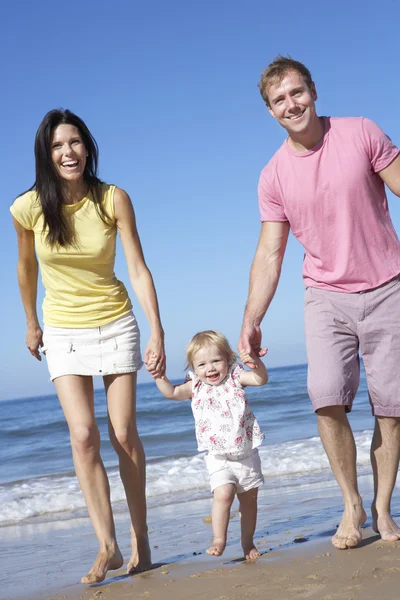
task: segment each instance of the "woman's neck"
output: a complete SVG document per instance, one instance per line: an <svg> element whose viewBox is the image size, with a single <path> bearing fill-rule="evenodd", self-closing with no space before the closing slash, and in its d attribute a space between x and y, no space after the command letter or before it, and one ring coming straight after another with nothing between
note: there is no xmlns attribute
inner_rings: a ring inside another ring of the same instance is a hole
<svg viewBox="0 0 400 600"><path fill-rule="evenodd" d="M79 202L87 195L88 191L88 186L86 182L81 178L78 182L66 182L64 190L64 204L70 205L75 204Z"/></svg>

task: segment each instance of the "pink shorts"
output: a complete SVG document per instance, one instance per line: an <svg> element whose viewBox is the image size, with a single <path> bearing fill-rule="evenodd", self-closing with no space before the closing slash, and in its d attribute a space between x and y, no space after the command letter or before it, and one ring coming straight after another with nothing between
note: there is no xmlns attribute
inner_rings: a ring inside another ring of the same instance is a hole
<svg viewBox="0 0 400 600"><path fill-rule="evenodd" d="M374 289L357 293L334 292L312 287L307 288L305 296L305 326L308 361L308 391L315 411L325 407L343 405L349 412L359 385L360 375L359 351L361 354L365 369L372 415L386 417L400 417L400 275L394 279Z"/></svg>

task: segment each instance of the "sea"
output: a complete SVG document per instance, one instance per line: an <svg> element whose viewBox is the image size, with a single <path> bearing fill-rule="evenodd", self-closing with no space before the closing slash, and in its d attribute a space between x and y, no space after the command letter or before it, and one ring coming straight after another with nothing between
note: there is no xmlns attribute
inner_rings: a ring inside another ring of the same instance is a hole
<svg viewBox="0 0 400 600"><path fill-rule="evenodd" d="M73 467L68 430L56 395L2 401L0 405L0 600L12 600L41 597L76 584L95 558L97 546ZM306 386L307 365L269 369L269 383L262 387L246 388L249 402L265 435L265 441L259 449L265 481L259 496L259 513L256 540L261 550L267 554L294 543L331 535L340 520L341 498L320 441ZM163 563L203 558L211 536L210 518L211 498L203 454L197 451L190 401L175 402L162 398L154 382L138 384L137 397L138 428L146 452L148 516L153 559ZM101 435L101 453L109 478L117 531L123 551L129 559L129 523L123 487L119 475L117 457L108 439L106 398L102 388L95 391L95 411ZM372 499L373 491L369 453L373 424L364 372L350 418L355 436L360 486L367 507ZM237 509L234 504L228 547L223 560L230 562L240 556L240 530ZM398 488L394 494L393 511L399 515L400 501ZM29 573L29 587L21 574L21 563L25 574Z"/></svg>

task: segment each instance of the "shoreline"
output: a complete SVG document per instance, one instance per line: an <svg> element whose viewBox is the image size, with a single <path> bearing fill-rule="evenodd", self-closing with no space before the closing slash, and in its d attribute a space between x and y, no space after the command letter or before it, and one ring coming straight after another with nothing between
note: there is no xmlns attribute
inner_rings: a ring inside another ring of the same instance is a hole
<svg viewBox="0 0 400 600"><path fill-rule="evenodd" d="M36 596L34 600L126 600L133 597L155 600L244 600L250 598L259 598L265 600L285 600L307 598L322 600L394 600L398 597L398 576L400 572L400 542L383 542L369 527L363 530L364 538L360 547L349 550L338 550L333 547L329 539L317 540L262 554L257 561L247 562L233 558L229 551L222 557L201 556L159 564L151 571L127 577L123 569L110 573L104 582L89 587L77 586L59 590L57 594Z"/></svg>
<svg viewBox="0 0 400 600"><path fill-rule="evenodd" d="M146 573L128 576L124 573L130 555L130 519L126 509L115 513L117 537L126 566L108 574L105 582L88 587L79 584L81 577L89 570L98 550L96 537L87 516L68 520L17 525L1 528L2 542L0 549L2 568L0 575L0 600L132 600L132 596L154 600L202 599L207 600L235 600L258 596L266 600L285 600L294 597L289 586L303 591L295 597L331 600L354 600L357 588L349 595L336 596L322 590L336 585L338 576L347 569L347 558L342 566L343 556L349 553L349 560L354 562L353 571L348 578L348 587L352 585L351 578L361 565L369 564L371 572L376 566L373 562L386 556L378 574L381 580L391 579L390 573L400 573L400 542L393 544L380 542L380 538L370 528L370 518L363 530L365 541L359 549L339 551L333 548L330 539L336 530L342 511L342 501L339 489L333 483L301 485L277 488L265 486L260 489L258 523L254 542L262 554L259 560L248 563L244 562L240 541L240 520L236 500L233 506L226 549L222 557L211 557L204 553L212 538L210 519L212 498L149 508L149 538L153 562L157 567ZM367 505L372 496L372 477L360 477L360 489ZM306 580L303 571L308 568L306 559L315 561L317 571L309 570ZM393 514L397 521L400 514L399 503L394 501ZM368 591L361 581L362 597L366 600ZM255 591L246 596L246 585ZM396 594L385 596L389 600L398 599Z"/></svg>

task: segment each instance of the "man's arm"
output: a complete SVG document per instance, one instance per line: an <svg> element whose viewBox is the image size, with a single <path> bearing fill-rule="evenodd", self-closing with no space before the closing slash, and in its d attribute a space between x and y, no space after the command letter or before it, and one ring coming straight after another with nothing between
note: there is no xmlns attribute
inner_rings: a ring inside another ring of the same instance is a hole
<svg viewBox="0 0 400 600"><path fill-rule="evenodd" d="M392 162L390 165L378 173L381 178L386 185L396 196L400 197L400 154Z"/></svg>
<svg viewBox="0 0 400 600"><path fill-rule="evenodd" d="M242 351L259 356L266 355L266 350L261 348L261 331L260 326L263 318L275 294L280 277L282 264L290 229L289 222L266 222L262 224L261 232L255 256L251 269L249 291L238 348ZM257 368L257 363L247 362L249 368Z"/></svg>

